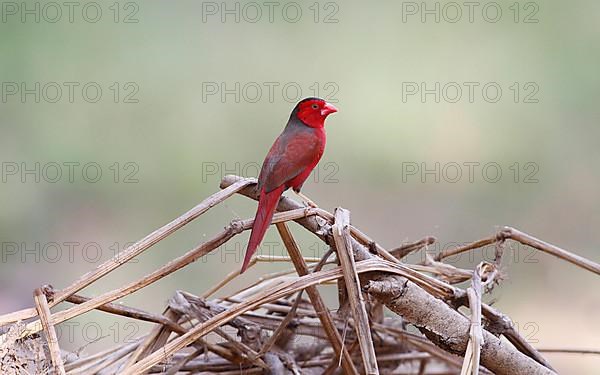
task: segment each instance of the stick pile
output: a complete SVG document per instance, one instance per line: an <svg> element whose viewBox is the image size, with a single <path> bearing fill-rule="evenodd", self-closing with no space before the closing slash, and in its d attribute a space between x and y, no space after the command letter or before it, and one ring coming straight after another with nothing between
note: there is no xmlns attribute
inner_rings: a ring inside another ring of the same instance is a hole
<svg viewBox="0 0 600 375"><path fill-rule="evenodd" d="M35 307L0 316L0 374L27 373L125 375L152 373L175 374L469 374L556 374L547 360L518 333L510 318L481 300L501 280L499 268L506 242L516 241L555 256L600 275L600 265L509 227L492 236L467 245L443 251L418 264L402 263L403 258L434 243L436 239L429 237L388 251L351 224L349 211L338 207L333 214L318 208L307 207L285 197L280 200L273 222L290 257L255 256L252 263L267 261L291 262L295 269L264 276L256 282L230 295L217 298L212 296L239 274L234 271L199 297L180 290L175 293L162 313L152 313L114 302L155 282L209 253L252 226L253 219L234 221L214 237L138 280L93 298L76 293L92 284L236 193L256 200L255 180L226 175L221 184L222 189L176 219L155 231L63 289L57 290L47 286L36 289L33 300ZM97 310L155 324L149 334L105 351L84 356L61 351L54 326L93 310ZM302 257L302 245L296 241L289 228L289 221L296 221L330 247L321 259ZM495 260L481 262L475 270L460 269L443 262L447 257L495 244ZM320 293L320 288L338 288L337 306L327 306ZM470 285L465 290L455 285L466 282ZM68 308L52 312L59 304Z"/></svg>

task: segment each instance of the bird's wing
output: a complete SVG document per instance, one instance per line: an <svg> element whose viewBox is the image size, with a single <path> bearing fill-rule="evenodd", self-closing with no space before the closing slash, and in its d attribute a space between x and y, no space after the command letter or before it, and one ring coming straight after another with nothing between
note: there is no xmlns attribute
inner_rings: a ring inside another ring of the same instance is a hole
<svg viewBox="0 0 600 375"><path fill-rule="evenodd" d="M301 173L319 157L319 151L320 147L318 138L312 131L304 131L291 134L283 134L276 140L264 161L259 177L258 189L264 188L265 192L267 193L288 182Z"/></svg>

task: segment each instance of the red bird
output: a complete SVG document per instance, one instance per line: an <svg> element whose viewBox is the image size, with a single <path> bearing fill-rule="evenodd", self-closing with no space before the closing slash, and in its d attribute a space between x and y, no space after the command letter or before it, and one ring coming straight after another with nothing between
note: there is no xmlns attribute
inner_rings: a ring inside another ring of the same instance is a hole
<svg viewBox="0 0 600 375"><path fill-rule="evenodd" d="M290 187L298 194L303 197L300 193L301 187L319 161L324 151L326 140L324 122L327 116L338 111L336 107L320 98L306 98L299 102L293 110L286 126L283 131L273 144L264 161L259 175L257 189L259 193L259 202L244 260L240 274L246 270L252 256L261 242L271 221L278 202L283 192Z"/></svg>

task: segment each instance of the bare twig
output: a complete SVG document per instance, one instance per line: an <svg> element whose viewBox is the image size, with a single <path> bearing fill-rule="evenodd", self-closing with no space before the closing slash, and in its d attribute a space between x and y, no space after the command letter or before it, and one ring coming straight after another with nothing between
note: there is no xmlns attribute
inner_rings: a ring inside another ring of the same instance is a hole
<svg viewBox="0 0 600 375"><path fill-rule="evenodd" d="M60 323L130 294L151 284L191 263L220 246L237 234L252 227L253 219L234 222L214 238L204 243L189 251L185 254L171 261L162 267L148 275L138 280L116 290L105 293L88 301L73 307L67 310L60 311L54 315L55 323ZM308 209L303 209L305 208L281 213L275 215L273 219L274 222L291 220L315 214ZM40 322L37 320L27 324L25 328L22 332L23 337L38 332L42 329ZM0 341L3 336L0 336Z"/></svg>
<svg viewBox="0 0 600 375"><path fill-rule="evenodd" d="M158 348L166 343L172 331L167 325L156 325L132 354L129 358L124 366L126 368L130 367L140 359L144 358ZM169 307L167 307L162 315L167 319L178 322L180 315L179 313Z"/></svg>
<svg viewBox="0 0 600 375"><path fill-rule="evenodd" d="M600 355L600 350L585 349L565 348L538 348L539 352L554 353L576 354L585 354Z"/></svg>
<svg viewBox="0 0 600 375"><path fill-rule="evenodd" d="M343 272L346 288L356 327L358 340L361 350L365 372L370 375L379 373L373 341L364 299L360 287L360 281L357 273L351 246L349 227L350 223L349 211L342 208L337 208L335 212L335 223L332 229L337 252Z"/></svg>
<svg viewBox="0 0 600 375"><path fill-rule="evenodd" d="M596 274L600 275L600 264L578 255L536 238L528 234L511 227L506 226L499 232L495 235L476 241L467 245L445 250L436 255L435 260L439 260L471 250L479 248L501 241L508 239L516 241L522 244L530 246L540 251L550 254Z"/></svg>
<svg viewBox="0 0 600 375"><path fill-rule="evenodd" d="M434 260L440 261L451 256L475 249L487 246L501 240L501 236L497 235L494 235L468 244L463 246L455 247L457 248L446 249L439 253L434 257Z"/></svg>
<svg viewBox="0 0 600 375"><path fill-rule="evenodd" d="M97 307L97 310L107 312L112 314L130 318L143 321L156 323L164 325L168 327L175 332L183 333L185 331L180 325L161 315L151 313L121 304L108 303ZM68 302L76 304L81 304L89 301L91 298L74 294L66 298L67 303ZM46 295L53 295L54 289L48 286L44 286L43 290Z"/></svg>
<svg viewBox="0 0 600 375"><path fill-rule="evenodd" d="M435 243L436 239L434 238L436 237L428 236L415 242L404 244L390 251L390 253L400 260L407 256L411 253L431 245Z"/></svg>
<svg viewBox="0 0 600 375"><path fill-rule="evenodd" d="M596 274L600 275L600 264L597 263L558 247L538 239L532 236L511 227L504 227L501 232L502 236L532 247L546 253L550 254Z"/></svg>
<svg viewBox="0 0 600 375"><path fill-rule="evenodd" d="M57 293L50 305L52 307L66 299L66 297L79 291L142 253L149 248L196 218L217 204L221 202L253 182L251 179L241 179L227 188L220 191L212 195L190 210L174 220L160 228L156 230L97 267L96 269L85 274L72 284L66 288ZM7 323L28 319L36 316L36 310L32 308L5 315L0 317L0 326Z"/></svg>
<svg viewBox="0 0 600 375"><path fill-rule="evenodd" d="M306 289L317 315L320 320L333 348L335 355L339 356L343 359L341 363L347 374L358 374L347 350L343 345L342 339L334 325L332 316L320 295L316 287L311 286ZM301 254L300 250L289 229L285 223L277 224L278 231L287 249L289 254L292 259L297 272L299 276L303 276L309 273L307 264Z"/></svg>
<svg viewBox="0 0 600 375"><path fill-rule="evenodd" d="M288 329L288 326L296 316L296 312L301 300L301 298L303 291L300 291L297 296L295 301L291 308L285 317L266 343L262 347L258 355L261 356L270 351L272 348L280 338L285 330Z"/></svg>
<svg viewBox="0 0 600 375"><path fill-rule="evenodd" d="M55 374L66 374L63 361L62 359L57 336L49 306L46 297L41 288L37 288L34 292L34 301L43 326L51 357Z"/></svg>
<svg viewBox="0 0 600 375"><path fill-rule="evenodd" d="M471 280L471 285L467 290L469 304L471 312L470 327L470 336L465 355L461 375L478 375L479 373L481 347L484 343L481 312L481 299L483 292L483 286L489 282L493 282L489 274L496 271L491 271L491 268L495 270L495 266L486 262L480 263L475 271ZM486 282L481 282L483 278Z"/></svg>

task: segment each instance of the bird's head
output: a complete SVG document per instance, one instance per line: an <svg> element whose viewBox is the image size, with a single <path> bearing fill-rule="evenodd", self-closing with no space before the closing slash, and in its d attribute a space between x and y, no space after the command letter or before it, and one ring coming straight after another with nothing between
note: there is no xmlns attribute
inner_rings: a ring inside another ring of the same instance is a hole
<svg viewBox="0 0 600 375"><path fill-rule="evenodd" d="M336 107L322 99L318 98L311 98L313 97L304 99L297 104L292 114L293 117L294 115L306 125L313 128L324 127L324 122L327 116L338 111Z"/></svg>

